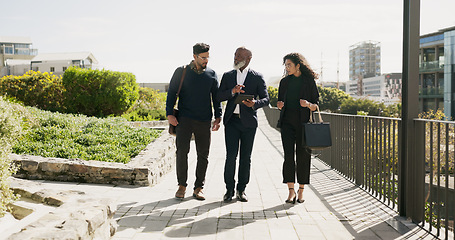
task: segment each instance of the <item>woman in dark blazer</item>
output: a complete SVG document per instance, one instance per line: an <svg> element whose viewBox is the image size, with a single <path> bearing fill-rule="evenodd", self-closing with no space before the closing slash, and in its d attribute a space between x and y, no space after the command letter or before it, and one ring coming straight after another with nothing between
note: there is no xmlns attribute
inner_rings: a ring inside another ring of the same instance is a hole
<svg viewBox="0 0 455 240"><path fill-rule="evenodd" d="M283 183L288 184L289 194L286 203L296 203L296 198L299 203L303 202L303 195L304 185L310 183L310 170L311 150L304 147L302 136L302 125L309 121L310 111L316 111L318 102L319 95L315 81L317 74L312 70L304 57L298 53L291 53L284 56L283 60L286 70L286 76L280 81L277 106L281 111L278 126L281 130L282 145L284 150L283 177ZM296 174L299 187L297 194L294 189Z"/></svg>

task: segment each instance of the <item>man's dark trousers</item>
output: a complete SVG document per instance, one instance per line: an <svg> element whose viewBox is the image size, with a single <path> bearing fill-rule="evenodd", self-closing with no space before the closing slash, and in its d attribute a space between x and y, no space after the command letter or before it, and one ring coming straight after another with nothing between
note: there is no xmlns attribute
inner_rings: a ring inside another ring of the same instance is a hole
<svg viewBox="0 0 455 240"><path fill-rule="evenodd" d="M235 184L234 176L235 176L236 160L240 145L240 152L238 176L237 190L240 192L244 191L249 181L250 175L251 159L251 155L256 131L257 127L251 128L244 127L238 115L234 114L225 126L225 140L227 153L224 174L224 178L227 190L234 190Z"/></svg>
<svg viewBox="0 0 455 240"><path fill-rule="evenodd" d="M197 155L196 178L194 189L201 187L203 189L208 163L208 159L211 137L211 121L203 122L183 117L179 119L179 123L176 129L177 160L176 169L178 184L187 187L188 167L188 155L190 148L190 143L193 133L194 133Z"/></svg>

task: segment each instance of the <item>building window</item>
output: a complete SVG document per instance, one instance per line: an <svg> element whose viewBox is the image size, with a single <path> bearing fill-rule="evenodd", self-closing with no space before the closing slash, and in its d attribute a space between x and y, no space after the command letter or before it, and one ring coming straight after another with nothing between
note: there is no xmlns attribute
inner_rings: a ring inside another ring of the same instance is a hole
<svg viewBox="0 0 455 240"><path fill-rule="evenodd" d="M12 54L14 53L13 46L11 45L5 45L4 48L4 54Z"/></svg>
<svg viewBox="0 0 455 240"><path fill-rule="evenodd" d="M55 68L54 67L50 67L50 72L55 72Z"/></svg>
<svg viewBox="0 0 455 240"><path fill-rule="evenodd" d="M67 69L67 67L63 67L63 71L64 73Z"/></svg>

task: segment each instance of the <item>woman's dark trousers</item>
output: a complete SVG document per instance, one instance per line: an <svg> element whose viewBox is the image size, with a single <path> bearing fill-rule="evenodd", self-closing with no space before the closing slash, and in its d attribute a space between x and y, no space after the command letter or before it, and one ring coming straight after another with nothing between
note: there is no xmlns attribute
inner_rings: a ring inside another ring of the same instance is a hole
<svg viewBox="0 0 455 240"><path fill-rule="evenodd" d="M302 144L302 130L303 126L300 118L300 114L298 110L290 110L283 115L281 130L281 135L284 152L283 175L283 183L295 182L295 177L297 173L297 182L300 184L309 184L310 180L310 163L311 157L310 150L305 149Z"/></svg>

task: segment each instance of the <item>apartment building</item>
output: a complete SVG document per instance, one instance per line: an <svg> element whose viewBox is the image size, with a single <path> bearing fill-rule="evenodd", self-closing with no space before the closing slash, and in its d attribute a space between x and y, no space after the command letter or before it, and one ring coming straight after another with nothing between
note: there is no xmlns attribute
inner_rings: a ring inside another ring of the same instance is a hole
<svg viewBox="0 0 455 240"><path fill-rule="evenodd" d="M455 26L448 28L442 29L436 32L423 35L420 37L419 74L419 107L421 112L438 109L443 110L446 116L455 120L455 66Z"/></svg>
<svg viewBox="0 0 455 240"><path fill-rule="evenodd" d="M381 47L379 42L373 41L364 41L350 46L349 55L349 81L357 81L360 86L364 78L367 78L381 75ZM357 95L361 96L363 95L362 88L358 88L358 92Z"/></svg>

